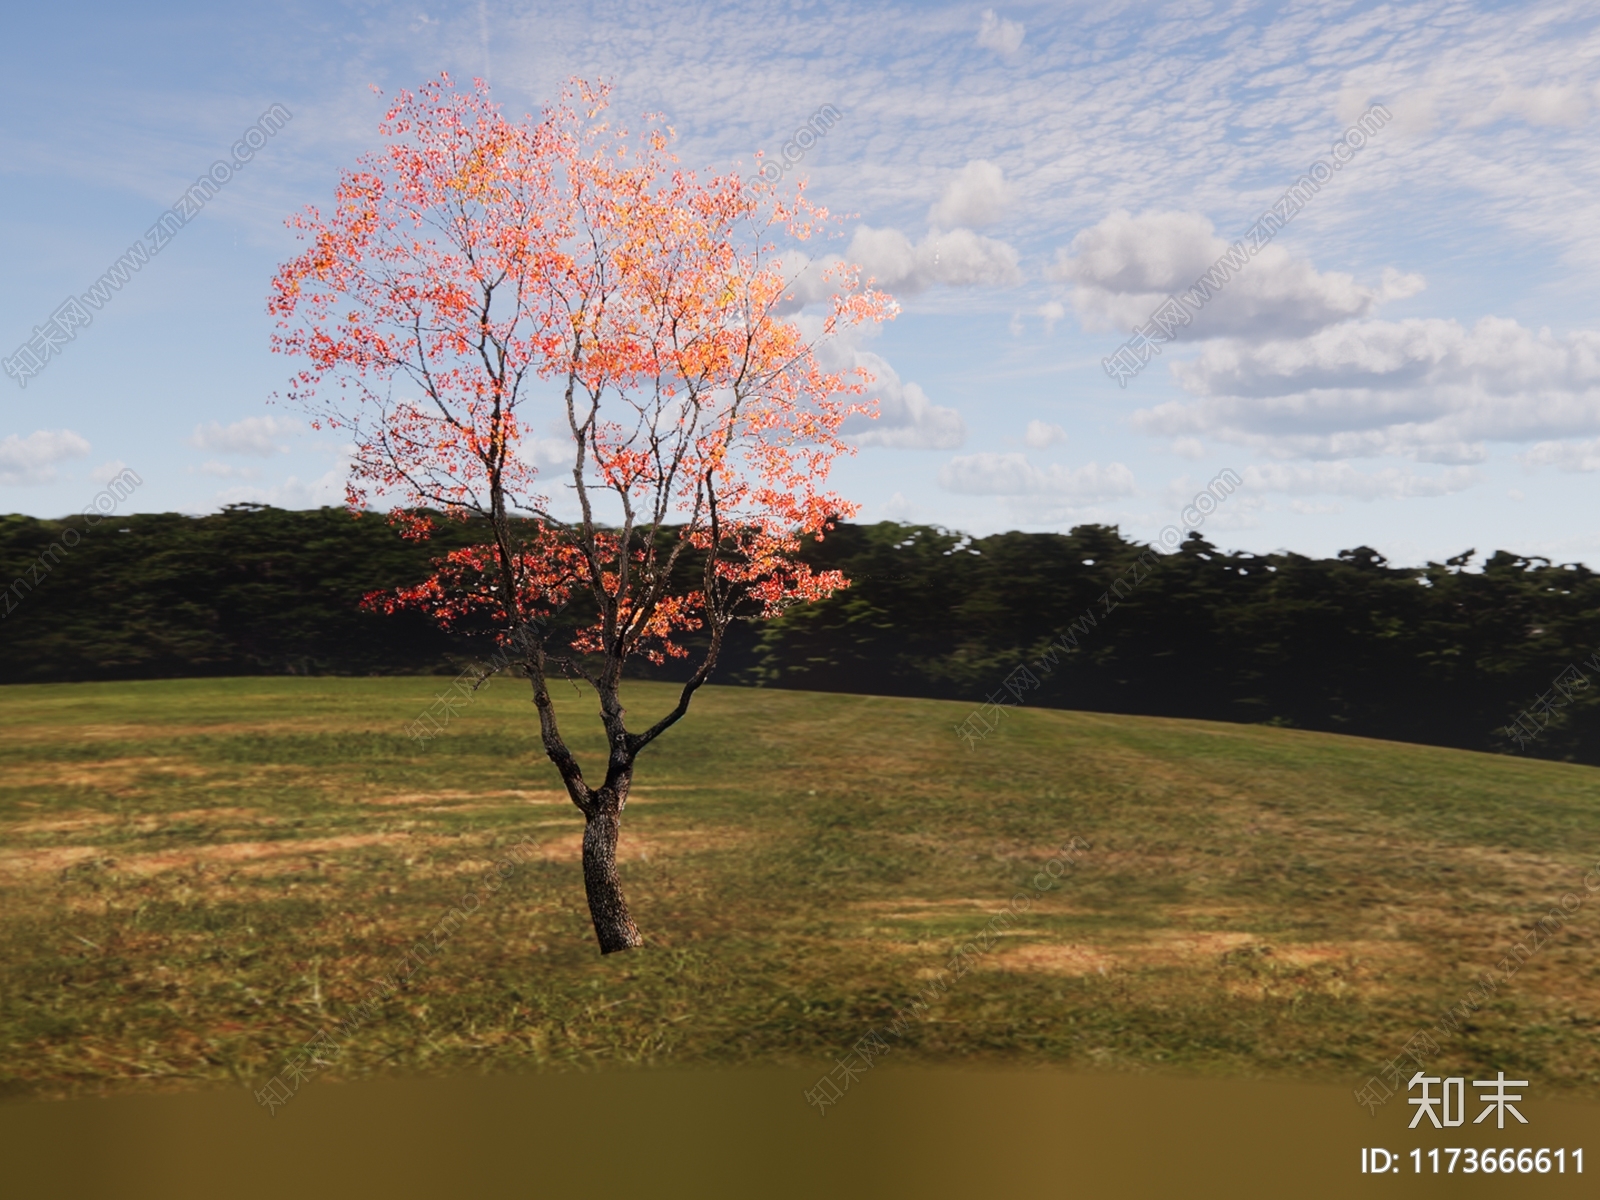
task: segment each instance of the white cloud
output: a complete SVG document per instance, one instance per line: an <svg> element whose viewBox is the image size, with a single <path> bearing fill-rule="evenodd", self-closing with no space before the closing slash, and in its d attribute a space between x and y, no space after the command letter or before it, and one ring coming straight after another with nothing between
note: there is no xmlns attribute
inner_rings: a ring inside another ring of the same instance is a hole
<svg viewBox="0 0 1600 1200"><path fill-rule="evenodd" d="M1016 251L1006 243L963 229L931 232L915 245L901 232L894 229L876 229L863 225L856 232L845 255L884 287L910 293L938 284L950 286L1000 286L1021 282Z"/></svg>
<svg viewBox="0 0 1600 1200"><path fill-rule="evenodd" d="M260 457L269 457L277 453L288 453L289 447L278 442L278 438L297 433L301 427L298 421L288 418L267 416L246 418L224 427L218 422L197 426L189 441L190 446L212 453L246 455Z"/></svg>
<svg viewBox="0 0 1600 1200"><path fill-rule="evenodd" d="M252 467L241 467L213 460L205 463L199 468L200 473L219 478L252 480L260 477L260 469Z"/></svg>
<svg viewBox="0 0 1600 1200"><path fill-rule="evenodd" d="M348 472L346 463L342 461L318 479L303 481L297 476L291 476L279 484L270 487L240 486L218 493L215 500L218 505L249 502L265 504L284 509L305 509L343 505L345 498L345 483Z"/></svg>
<svg viewBox="0 0 1600 1200"><path fill-rule="evenodd" d="M1060 302L1051 300L1025 313L1020 310L1013 312L1008 324L1009 331L1013 337L1022 338L1026 332L1025 316L1036 316L1044 321L1044 331L1047 336L1052 333L1056 323L1064 317L1066 310Z"/></svg>
<svg viewBox="0 0 1600 1200"><path fill-rule="evenodd" d="M1421 88L1400 95L1385 105L1393 115L1390 127L1402 135L1417 136L1431 132L1438 122L1438 93L1435 89ZM1363 98L1358 100L1344 121L1347 126L1353 123L1367 110L1367 101ZM1345 110L1341 104L1341 117Z"/></svg>
<svg viewBox="0 0 1600 1200"><path fill-rule="evenodd" d="M945 189L940 199L929 212L929 222L934 228L947 229L958 227L978 228L998 220L1011 199L1012 190L1005 182L1001 168L986 160L979 159L968 162L961 172Z"/></svg>
<svg viewBox="0 0 1600 1200"><path fill-rule="evenodd" d="M1004 242L979 235L967 229L932 231L916 244L898 229L859 226L843 256L832 254L813 259L792 250L782 255L782 272L793 277L790 310L829 298L837 288L835 282L827 277L828 272L846 260L861 267L863 285L869 277L877 286L898 294L914 294L937 284L955 287L1012 285L1021 282L1017 252Z"/></svg>
<svg viewBox="0 0 1600 1200"><path fill-rule="evenodd" d="M1029 420L1023 439L1028 446L1041 449L1066 441L1068 435L1062 426L1037 420Z"/></svg>
<svg viewBox="0 0 1600 1200"><path fill-rule="evenodd" d="M1188 437L1181 437L1174 441L1171 448L1173 453L1186 459L1197 460L1205 456L1205 449L1203 443L1196 438Z"/></svg>
<svg viewBox="0 0 1600 1200"><path fill-rule="evenodd" d="M1517 461L1531 470L1539 467L1550 466L1566 472L1589 472L1600 470L1600 437L1579 442L1545 441L1537 443L1526 452L1517 456Z"/></svg>
<svg viewBox="0 0 1600 1200"><path fill-rule="evenodd" d="M955 449L964 443L967 433L964 421L955 409L934 405L917 383L902 381L897 372L881 357L871 352L849 349L854 365L866 368L875 377L864 398L877 398L879 413L878 418L850 417L841 431L858 445L900 449Z"/></svg>
<svg viewBox="0 0 1600 1200"><path fill-rule="evenodd" d="M1075 284L1072 303L1088 329L1125 332L1144 323L1171 296L1185 294L1229 249L1229 243L1216 235L1212 223L1198 212L1147 212L1136 217L1119 209L1094 226L1077 234L1068 247L1058 250L1052 276ZM1421 277L1387 270L1379 287L1358 285L1352 276L1339 272L1318 272L1306 261L1293 258L1284 247L1269 243L1236 271L1222 270L1223 281L1197 311L1184 307L1191 323L1173 330L1177 340L1197 340L1222 336L1265 338L1304 335L1338 322L1366 316L1385 301L1415 294L1424 287Z"/></svg>
<svg viewBox="0 0 1600 1200"><path fill-rule="evenodd" d="M849 417L841 427L841 434L859 446L899 449L954 449L964 443L967 432L963 419L956 410L934 404L919 384L902 380L897 371L881 356L861 348L859 343L875 334L872 328L852 327L822 338L823 319L815 315L801 314L791 318L803 336L817 346L818 363L826 372L851 372L862 369L872 378L865 393L851 401L878 400L877 419L857 415Z"/></svg>
<svg viewBox="0 0 1600 1200"><path fill-rule="evenodd" d="M901 492L897 491L879 507L879 516L881 520L904 522L915 522L917 509Z"/></svg>
<svg viewBox="0 0 1600 1200"><path fill-rule="evenodd" d="M0 484L9 486L47 484L56 479L55 466L63 461L87 456L91 449L90 443L75 431L64 430L39 430L24 438L12 433L0 441Z"/></svg>
<svg viewBox="0 0 1600 1200"><path fill-rule="evenodd" d="M1482 440L1523 441L1600 434L1600 331L1579 331L1562 336L1529 330L1512 320L1487 317L1468 330L1456 322L1439 319L1351 322L1302 338L1253 345L1231 340L1208 344L1193 361L1173 366L1179 382L1202 401L1170 403L1135 415L1136 427L1157 434L1202 434L1288 456L1343 457L1402 454L1425 461L1465 463L1483 459Z"/></svg>
<svg viewBox="0 0 1600 1200"><path fill-rule="evenodd" d="M1485 110L1467 124L1472 125L1483 124L1508 114L1519 118L1531 125L1576 127L1585 124L1589 117L1589 100L1578 84L1560 84L1522 88L1510 82L1508 74L1501 69L1502 90Z"/></svg>
<svg viewBox="0 0 1600 1200"><path fill-rule="evenodd" d="M1075 469L1052 464L1044 468L1034 467L1023 454L981 453L952 459L940 471L938 483L947 490L971 495L1060 497L1083 503L1095 502L1132 495L1136 489L1132 472L1121 462L1112 462L1103 467L1094 462Z"/></svg>
<svg viewBox="0 0 1600 1200"><path fill-rule="evenodd" d="M1393 467L1364 473L1344 462L1321 462L1308 465L1267 464L1247 466L1242 473L1246 490L1285 493L1292 495L1336 495L1365 500L1444 496L1465 490L1479 481L1479 474L1470 468L1454 466L1434 475L1423 475L1404 468Z"/></svg>
<svg viewBox="0 0 1600 1200"><path fill-rule="evenodd" d="M517 447L517 455L522 461L543 473L562 470L570 471L575 461L576 453L572 436L569 431L566 436L543 438L532 436L523 436Z"/></svg>
<svg viewBox="0 0 1600 1200"><path fill-rule="evenodd" d="M321 476L307 481L294 474L274 485L242 485L227 489L213 496L216 505L245 502L261 503L292 510L344 505L346 497L346 487L356 450L354 443L346 443L338 448L336 462ZM388 502L381 491L373 496L374 506L386 506Z"/></svg>
<svg viewBox="0 0 1600 1200"><path fill-rule="evenodd" d="M1025 28L1021 23L1000 17L991 9L984 9L981 15L981 22L976 44L1001 54L1013 54L1019 49L1024 38Z"/></svg>

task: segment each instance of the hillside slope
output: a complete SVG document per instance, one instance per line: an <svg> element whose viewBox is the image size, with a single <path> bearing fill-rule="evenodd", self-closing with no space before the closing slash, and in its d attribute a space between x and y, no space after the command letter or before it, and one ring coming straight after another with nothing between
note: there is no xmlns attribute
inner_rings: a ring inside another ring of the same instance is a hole
<svg viewBox="0 0 1600 1200"><path fill-rule="evenodd" d="M601 960L588 925L576 855L581 821L538 752L526 691L497 680L424 745L404 733L444 684L437 677L269 678L10 686L0 696L0 1086L15 1095L235 1083L263 1088L306 1041L349 1016L408 947L432 937L439 948L348 1031L317 1073L755 1063L832 1065L867 1033L891 1029L894 1061L1048 1063L1320 1078L1362 1086L1420 1030L1435 1029L1432 1073L1503 1069L1552 1092L1600 1094L1600 898L1582 883L1600 853L1600 774L1592 768L1253 726L1021 708L970 749L952 730L971 706L947 702L712 687L645 759L623 829L623 874L648 949ZM1578 908L1492 996L1467 1009L1460 1001L1567 894ZM523 837L535 847L440 938L440 922ZM950 959L1019 894L1036 898L954 977ZM592 762L600 744L587 703L564 692L569 739ZM629 694L637 720L668 705L670 688L641 682ZM1081 847L1057 885L1036 891L1039 871L1075 837Z"/></svg>

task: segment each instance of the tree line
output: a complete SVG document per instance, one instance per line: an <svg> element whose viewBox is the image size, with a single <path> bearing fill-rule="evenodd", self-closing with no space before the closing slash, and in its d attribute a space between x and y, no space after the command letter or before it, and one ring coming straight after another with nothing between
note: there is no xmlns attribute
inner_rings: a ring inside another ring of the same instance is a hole
<svg viewBox="0 0 1600 1200"><path fill-rule="evenodd" d="M1222 551L1195 533L1172 554L1123 538L1115 527L1081 526L1066 534L1008 533L976 539L930 526L843 524L804 553L813 568L843 570L853 585L825 602L797 607L775 621L738 624L725 644L712 682L927 697L1280 725L1600 764L1600 580L1588 567L1504 552L1460 555L1419 568L1395 567L1364 546L1328 558ZM380 515L233 505L214 515L142 514L105 522L66 551L61 540L70 523L0 516L0 579L11 580L0 619L0 683L218 675L454 672L493 650L466 630L444 634L420 613L367 611L362 596L426 579L434 557L483 539L472 523L442 522L431 542L406 541ZM671 680L681 667L671 659L664 666L637 665L635 675Z"/></svg>

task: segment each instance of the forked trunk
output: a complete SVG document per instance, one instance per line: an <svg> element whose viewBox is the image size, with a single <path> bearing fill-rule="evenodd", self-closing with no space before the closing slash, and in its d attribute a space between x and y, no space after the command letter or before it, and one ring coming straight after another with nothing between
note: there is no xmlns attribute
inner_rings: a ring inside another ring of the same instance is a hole
<svg viewBox="0 0 1600 1200"><path fill-rule="evenodd" d="M616 870L616 851L620 826L620 816L613 799L587 818L583 841L583 869L589 907L602 954L635 948L643 944L642 936L631 918Z"/></svg>

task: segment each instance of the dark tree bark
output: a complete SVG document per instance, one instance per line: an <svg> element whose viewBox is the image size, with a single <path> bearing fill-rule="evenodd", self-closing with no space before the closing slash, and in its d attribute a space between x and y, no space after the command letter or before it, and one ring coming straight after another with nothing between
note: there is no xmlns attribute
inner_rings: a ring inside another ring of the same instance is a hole
<svg viewBox="0 0 1600 1200"><path fill-rule="evenodd" d="M616 853L620 827L620 803L613 789L604 788L594 794L594 810L587 814L583 843L583 869L586 892L592 921L603 955L642 946L643 938L631 917L616 869Z"/></svg>

